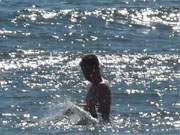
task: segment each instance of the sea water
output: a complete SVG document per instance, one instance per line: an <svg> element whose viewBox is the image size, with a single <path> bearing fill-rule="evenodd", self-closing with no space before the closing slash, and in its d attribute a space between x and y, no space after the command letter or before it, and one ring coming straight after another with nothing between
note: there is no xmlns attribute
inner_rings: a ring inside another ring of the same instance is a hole
<svg viewBox="0 0 180 135"><path fill-rule="evenodd" d="M147 135L151 134L156 135L180 135L180 0L0 0L0 135L42 135L46 134L51 135L59 134L78 135L110 134L119 135L135 135L133 134ZM103 77L109 81L112 92L112 100L111 113L112 123L109 125L74 125L66 121L58 121L67 102L77 103L83 101L87 92L86 88L87 84L83 76L79 66L79 62L82 56L89 53L97 54L101 64L101 70Z"/></svg>

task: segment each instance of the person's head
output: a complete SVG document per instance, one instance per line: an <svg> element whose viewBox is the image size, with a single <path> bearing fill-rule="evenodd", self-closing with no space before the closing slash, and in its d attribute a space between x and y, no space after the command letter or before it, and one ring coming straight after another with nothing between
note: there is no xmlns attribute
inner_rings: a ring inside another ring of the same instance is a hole
<svg viewBox="0 0 180 135"><path fill-rule="evenodd" d="M82 59L80 63L81 68L84 75L87 80L93 83L100 81L101 81L101 78L99 66L99 61L96 55L90 54L88 55L84 55L86 56L82 57Z"/></svg>

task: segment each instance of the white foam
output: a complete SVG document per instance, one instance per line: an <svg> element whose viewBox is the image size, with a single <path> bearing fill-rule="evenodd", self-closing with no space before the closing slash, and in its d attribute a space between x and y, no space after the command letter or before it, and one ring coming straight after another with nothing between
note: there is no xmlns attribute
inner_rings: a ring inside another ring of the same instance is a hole
<svg viewBox="0 0 180 135"><path fill-rule="evenodd" d="M94 118L90 115L91 114L87 112L80 107L74 104L69 104L69 105L66 110L63 114L65 115L68 120L69 118L69 121L73 124L78 124L82 125L91 124L97 124L98 122L98 120Z"/></svg>
<svg viewBox="0 0 180 135"><path fill-rule="evenodd" d="M51 105L47 115L46 115L38 122L42 125L44 125L48 124L61 126L66 125L91 125L98 124L98 120L92 117L89 113L85 111L81 108L68 100L69 101L64 102L63 104L59 104Z"/></svg>

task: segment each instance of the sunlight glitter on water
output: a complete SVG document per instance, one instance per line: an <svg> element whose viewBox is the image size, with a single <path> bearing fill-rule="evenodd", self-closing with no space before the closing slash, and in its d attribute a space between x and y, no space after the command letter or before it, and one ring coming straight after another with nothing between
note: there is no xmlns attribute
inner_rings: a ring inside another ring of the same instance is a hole
<svg viewBox="0 0 180 135"><path fill-rule="evenodd" d="M80 23L87 19L89 17L95 17L100 19L100 18L106 22L123 22L127 23L128 20L130 20L132 24L132 25L137 24L141 26L145 26L154 28L158 24L167 25L165 26L170 26L174 31L179 32L180 11L177 9L170 9L162 8L155 10L149 8L140 10L131 9L133 10L123 9L110 8L104 9L97 9L93 11L84 11L72 9L68 9L57 11L48 11L38 8L35 7L30 9L25 9L25 11L29 12L26 14L25 12L23 15L23 11L19 11L20 15L13 19L12 20L13 23L17 23L22 21L23 20L26 22L33 21L31 22L37 23L43 20L42 24L43 23L47 22L52 23L56 20L60 23L62 19L67 19L67 17L69 21L73 23Z"/></svg>
<svg viewBox="0 0 180 135"><path fill-rule="evenodd" d="M141 54L123 54L119 55L97 54L101 62L101 67L105 74L105 78L109 78L110 83L114 85L125 82L129 86L135 84L139 85L144 84L141 88L133 89L127 89L124 91L120 90L124 96L130 95L133 99L133 96L145 96L149 93L154 93L158 95L149 100L144 100L142 104L139 100L138 106L142 106L146 104L148 108L156 108L158 111L141 112L136 105L130 103L126 106L129 108L129 114L116 116L112 116L113 121L113 125L109 126L108 125L103 127L99 125L98 127L90 126L86 127L80 126L75 126L67 121L65 120L60 121L54 116L59 116L62 110L62 104L58 105L48 101L39 101L32 104L42 106L49 105L49 107L45 107L47 112L57 113L48 116L44 112L43 116L39 116L26 112L19 114L22 110L18 109L17 112L11 113L1 113L4 128L10 124L14 127L24 129L22 130L33 129L43 130L48 128L49 130L62 129L66 131L71 131L74 129L81 131L87 130L94 131L98 130L98 132L103 133L109 132L118 133L125 130L128 133L136 133L143 130L145 128L147 133L150 132L156 132L159 128L165 132L166 132L174 128L179 128L179 114L177 111L173 112L164 111L162 100L163 96L170 92L171 89L167 89L166 92L157 88L153 91L150 91L149 82L153 81L162 83L168 81L162 78L173 78L174 80L179 79L178 73L175 69L175 67L178 63L179 59L179 55L172 55L164 54L162 55L158 54L153 55ZM1 64L1 73L6 66L10 66L4 72L8 73L14 70L26 72L24 69L30 68L33 72L26 76L22 76L24 85L28 86L31 91L27 91L27 93L31 92L33 89L40 93L53 93L58 96L51 95L54 99L62 101L61 98L68 97L67 93L68 89L67 85L72 89L81 89L84 87L84 83L79 83L84 79L82 79L79 66L80 54L75 54L70 57L68 53L59 53L55 52L48 55L45 51L35 50L20 50L22 56L23 54L23 59L15 54L18 53L19 55L19 51L15 52L13 58L3 60L3 64ZM178 109L179 103L175 102L174 107ZM60 75L63 75L64 81L58 79ZM178 92L178 88L176 86L172 89ZM47 117L50 122L42 122L42 120L46 120ZM11 80L12 75L11 74L9 80L13 83L13 79ZM66 90L64 91L60 89L66 86ZM61 90L61 94L55 94ZM78 93L78 91L74 91L74 95ZM171 83L166 86L170 88ZM81 94L85 93L82 89ZM158 96L159 100L155 100ZM21 64L21 67L16 66ZM73 91L69 90L71 94ZM160 78L156 78L157 75ZM3 85L7 85L5 82ZM38 91L35 89L41 89ZM62 92L66 92L63 95Z"/></svg>
<svg viewBox="0 0 180 135"><path fill-rule="evenodd" d="M107 74L107 76L112 76L111 84L115 84L119 82L125 81L128 85L135 84L142 84L147 83L147 86L149 81L153 82L158 81L163 83L164 82L170 80L178 79L179 77L178 71L174 72L173 68L178 66L179 56L177 55L172 56L166 54L164 55L143 55L140 54L136 55L106 55L105 57L99 56L102 65L101 66L105 68L104 70ZM73 69L71 78L80 76L76 72L81 72L75 70L79 69L79 64L80 58L70 60L65 54L61 54L55 55L52 54L48 56L44 55L46 53L42 51L30 50L26 50L28 51L20 50L22 59L20 58L15 58L19 55L19 51L17 51L18 55L14 52L9 55L14 57L12 59L2 60L0 66L1 72L13 70L26 71L29 67L31 70L36 69L41 70L42 66L45 66L47 69L53 66L61 70L57 71L57 73L68 74L64 73L69 69L68 73L70 74L70 69ZM34 77L37 76L39 79L56 80L55 74L50 75L46 74L39 75L34 73L33 78L37 81ZM170 90L176 90L177 88L172 87L169 85ZM141 79L149 80L144 83ZM126 71L127 69L131 69L131 71ZM27 84L28 78L25 78ZM68 63L64 64L65 61L68 61ZM173 63L173 65L170 64Z"/></svg>
<svg viewBox="0 0 180 135"><path fill-rule="evenodd" d="M82 0L54 1L44 0L43 2L34 0L26 1L17 0L11 1L0 0L0 10L3 14L0 14L0 100L0 134L71 134L85 134L89 135L96 134L112 134L116 135L151 134L159 135L170 134L179 134L180 126L180 98L179 87L180 73L179 69L180 61L179 49L180 23L180 11L178 5L180 4L178 0L131 0L115 1L105 0L101 1L91 0ZM82 56L88 53L93 53L97 55L100 60L102 76L109 81L112 92L112 96L111 117L112 121L111 125L73 125L73 121L69 121L66 119L61 120L60 116L64 110L63 106L67 107L66 100L74 103L83 102L86 96L88 83L83 76L79 63Z"/></svg>

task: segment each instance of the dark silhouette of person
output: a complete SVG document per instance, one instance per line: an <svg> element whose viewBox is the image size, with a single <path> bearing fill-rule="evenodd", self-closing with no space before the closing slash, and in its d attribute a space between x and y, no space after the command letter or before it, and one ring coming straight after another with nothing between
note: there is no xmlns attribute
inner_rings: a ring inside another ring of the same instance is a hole
<svg viewBox="0 0 180 135"><path fill-rule="evenodd" d="M86 80L88 80L91 84L90 88L89 88L85 101L86 102L78 105L81 106L87 111L95 118L97 118L98 117L97 112L101 115L104 122L110 122L111 95L111 91L109 86L108 81L104 80L101 76L99 64L99 61L96 55L91 54L87 55L84 55L86 56L82 57L80 64L83 74Z"/></svg>

